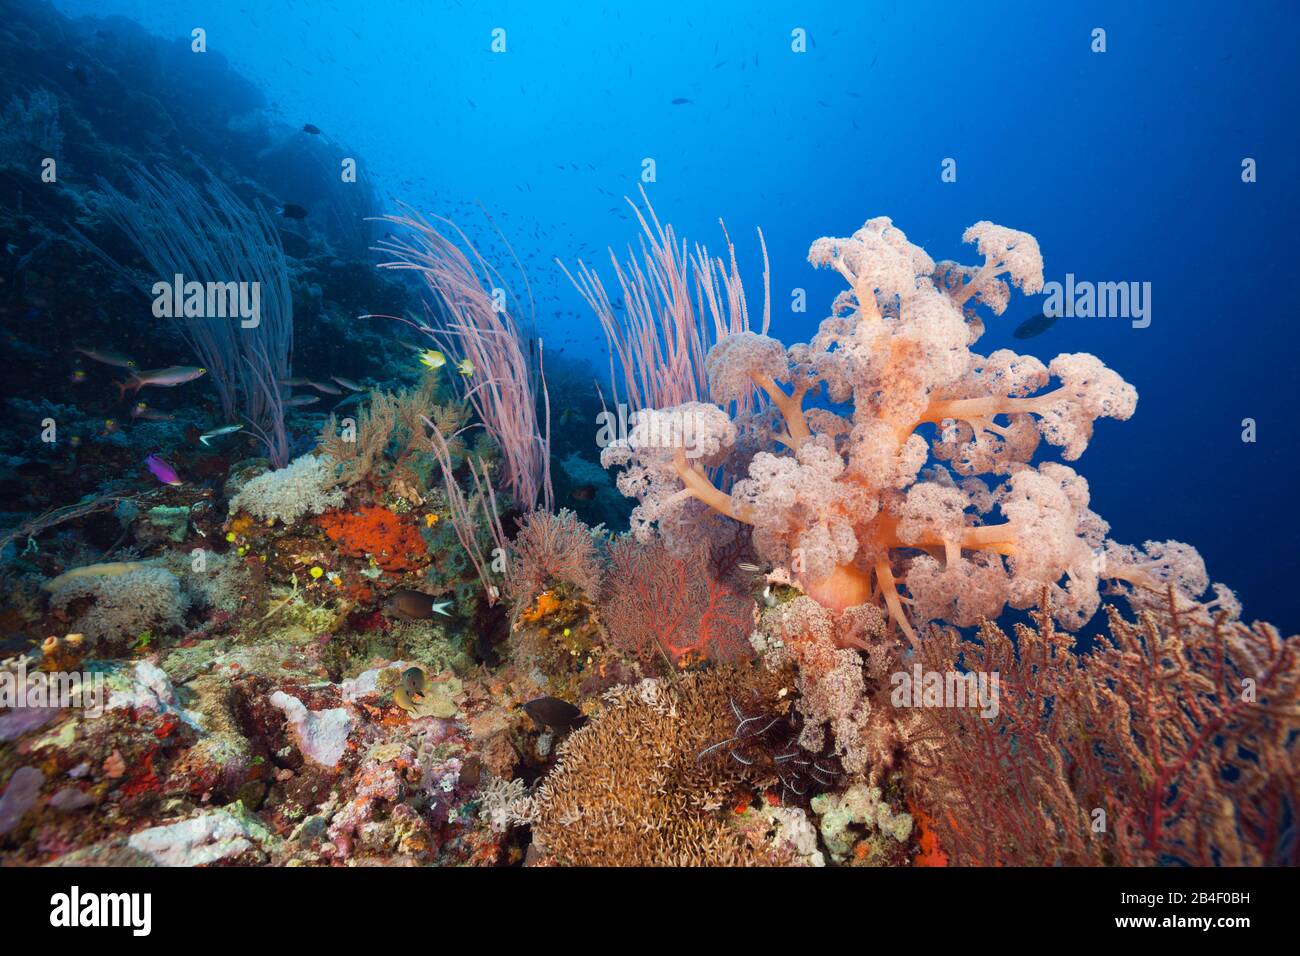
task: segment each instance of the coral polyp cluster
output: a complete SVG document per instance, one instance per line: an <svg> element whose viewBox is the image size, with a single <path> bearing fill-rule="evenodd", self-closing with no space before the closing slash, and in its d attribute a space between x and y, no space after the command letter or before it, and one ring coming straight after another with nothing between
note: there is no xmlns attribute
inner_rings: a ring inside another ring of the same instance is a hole
<svg viewBox="0 0 1300 956"><path fill-rule="evenodd" d="M979 309L1002 314L1014 286L1027 293L1042 290L1042 259L1036 239L1026 233L981 221L964 233L985 259L979 268L934 261L886 217L877 217L847 238L822 238L811 244L809 262L838 271L849 284L809 342L786 347L770 336L746 330L722 335L705 359L710 400L641 411L628 438L604 450L606 466L626 465L618 487L639 500L632 525L645 540L658 532L671 549L687 549L713 513L752 526L756 554L790 572L808 594L835 611L870 602L882 605L909 639L929 619L967 626L996 617L1005 606L1032 608L1046 587L1059 620L1073 628L1087 621L1099 605L1098 582L1108 576L1150 585L1154 580L1105 537L1109 525L1089 508L1088 482L1066 464L1032 461L1042 441L1058 447L1067 462L1081 457L1098 418L1128 419L1136 407L1137 391L1092 354L1061 354L1048 364L1001 348L985 356L971 350L984 330ZM758 411L744 411L756 391L768 400ZM733 479L729 491L713 479L721 472Z"/></svg>

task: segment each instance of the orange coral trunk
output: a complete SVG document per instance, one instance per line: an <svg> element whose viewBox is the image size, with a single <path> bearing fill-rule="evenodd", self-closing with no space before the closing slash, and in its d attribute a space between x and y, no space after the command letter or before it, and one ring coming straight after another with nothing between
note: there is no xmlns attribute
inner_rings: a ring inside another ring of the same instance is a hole
<svg viewBox="0 0 1300 956"><path fill-rule="evenodd" d="M861 570L851 565L838 566L829 576L816 581L800 581L806 594L823 606L838 613L850 607L858 606L869 602L872 596L872 585L870 572Z"/></svg>

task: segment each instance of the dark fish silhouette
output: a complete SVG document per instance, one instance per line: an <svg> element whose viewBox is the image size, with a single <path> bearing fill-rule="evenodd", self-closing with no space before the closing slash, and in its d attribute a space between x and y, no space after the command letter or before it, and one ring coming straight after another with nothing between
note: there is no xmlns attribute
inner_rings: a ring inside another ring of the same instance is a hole
<svg viewBox="0 0 1300 956"><path fill-rule="evenodd" d="M679 97L672 100L672 105L680 105L693 104L693 101L691 99L683 98Z"/></svg>
<svg viewBox="0 0 1300 956"><path fill-rule="evenodd" d="M586 717L577 707L566 701L553 697L541 697L524 703L523 708L538 726L545 729L558 730L580 727L586 722Z"/></svg>
<svg viewBox="0 0 1300 956"><path fill-rule="evenodd" d="M448 616L446 609L452 602L446 601L436 601L429 595L410 589L400 589L393 592L387 601L386 608L390 613L408 620L430 620L437 614Z"/></svg>
<svg viewBox="0 0 1300 956"><path fill-rule="evenodd" d="M286 218L302 220L307 217L309 211L300 205L292 203L285 203L282 208L282 213Z"/></svg>
<svg viewBox="0 0 1300 956"><path fill-rule="evenodd" d="M1040 313L1023 322L1012 332L1014 338L1021 339L1030 339L1043 333L1054 325L1059 316L1049 316L1044 313Z"/></svg>
<svg viewBox="0 0 1300 956"><path fill-rule="evenodd" d="M595 496L596 492L595 486L588 484L578 486L572 489L570 495L573 500L584 502L593 500Z"/></svg>
<svg viewBox="0 0 1300 956"><path fill-rule="evenodd" d="M302 132L313 135L318 135L322 132L318 127L313 124L307 123L302 127Z"/></svg>

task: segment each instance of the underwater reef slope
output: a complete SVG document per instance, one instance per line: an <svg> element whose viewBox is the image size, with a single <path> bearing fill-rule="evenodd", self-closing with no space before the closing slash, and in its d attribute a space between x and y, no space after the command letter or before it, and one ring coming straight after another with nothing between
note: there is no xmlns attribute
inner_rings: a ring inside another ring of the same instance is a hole
<svg viewBox="0 0 1300 956"><path fill-rule="evenodd" d="M521 260L518 293L453 220L412 210L384 217L368 180L338 181L342 145L271 116L260 93L215 54L200 63L121 18L69 20L42 3L0 2L0 222L6 230L0 495L0 863L7 865L274 866L1295 866L1300 849L1300 637L1248 620L1190 543L1114 541L1080 464L1099 420L1131 418L1139 392L1095 355L979 351L986 324L1043 284L1043 255L1033 235L982 219L961 234L979 262L936 261L884 215L810 244L807 264L844 280L807 343L772 337L765 240L762 311L750 307L729 235L723 257L681 240L641 193L639 252L611 260L621 295L610 295L594 268L565 269L612 348L608 393L588 365L545 352ZM210 287L257 288L256 311L208 311ZM161 283L177 312L155 312L147 294Z"/></svg>

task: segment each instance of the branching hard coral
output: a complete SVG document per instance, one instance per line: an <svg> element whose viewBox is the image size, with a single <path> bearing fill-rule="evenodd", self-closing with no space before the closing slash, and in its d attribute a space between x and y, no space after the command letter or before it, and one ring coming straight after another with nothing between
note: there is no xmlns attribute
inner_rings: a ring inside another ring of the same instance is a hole
<svg viewBox="0 0 1300 956"><path fill-rule="evenodd" d="M1136 408L1136 391L1091 354L1063 354L1047 365L1002 349L986 357L969 351L979 332L971 320L976 303L1000 313L1010 294L1008 282L1031 294L1042 286L1042 259L1033 236L982 221L966 232L986 260L978 269L935 263L886 218L872 219L849 238L821 238L810 247L809 262L837 270L850 285L810 342L785 349L774 339L741 329L720 337L705 359L709 398L641 412L626 440L604 449L602 464L624 466L619 489L638 500L631 524L644 541L656 527L671 552L710 532L709 513L751 525L757 555L791 573L809 595L835 612L869 602L884 608L909 639L915 640L915 625L935 618L966 626L998 615L1004 606L1031 608L1046 587L1061 624L1077 628L1096 611L1099 580L1118 577L1140 587L1159 583L1105 542L1108 525L1089 509L1088 483L1065 464L1029 464L1041 438L1061 448L1065 460L1076 460L1087 446L1097 417L1128 419ZM765 414L730 416L722 409L755 389L768 397ZM851 417L803 404L822 390L831 402L852 405ZM713 470L725 463L736 479L728 491L714 481ZM962 481L940 468L920 473L930 456L950 464ZM1007 476L992 487L976 475Z"/></svg>
<svg viewBox="0 0 1300 956"><path fill-rule="evenodd" d="M591 530L570 510L562 508L558 514L541 511L530 512L520 520L518 532L513 542L505 582L505 593L517 607L527 606L549 585L556 583L566 584L593 598L599 594L602 572L601 560Z"/></svg>
<svg viewBox="0 0 1300 956"><path fill-rule="evenodd" d="M610 543L609 566L600 598L600 611L613 645L647 663L665 657L678 667L695 660L732 661L752 655L748 637L753 625L754 602L736 565L740 554L738 543L720 548L701 541L683 558L669 552L659 540L644 543L625 536Z"/></svg>
<svg viewBox="0 0 1300 956"><path fill-rule="evenodd" d="M1076 653L1071 636L1056 631L1049 611L1035 612L1036 627L1017 626L1014 644L996 625L985 623L977 641L964 641L947 630L927 642L922 654L926 668L1000 674L1000 712L991 720L967 708L925 708L918 713L930 731L914 740L908 772L932 811L941 844L957 864L1295 865L1300 854L1296 822L1300 793L1295 770L1300 724L1300 637L1283 638L1268 624L1244 625L1226 613L1190 605L1170 586L1163 609L1145 609L1131 622L1108 606L1109 632L1090 653Z"/></svg>
<svg viewBox="0 0 1300 956"><path fill-rule="evenodd" d="M549 860L563 864L621 866L747 865L784 862L750 845L729 822L739 798L748 804L756 787L771 776L770 768L748 768L736 760L699 761L700 751L733 732L736 720L728 701L738 693L774 700L780 692L784 675L740 665L687 674L673 684L652 680L611 690L606 709L584 727L572 733L559 748L559 763L538 788L530 817L535 845Z"/></svg>

